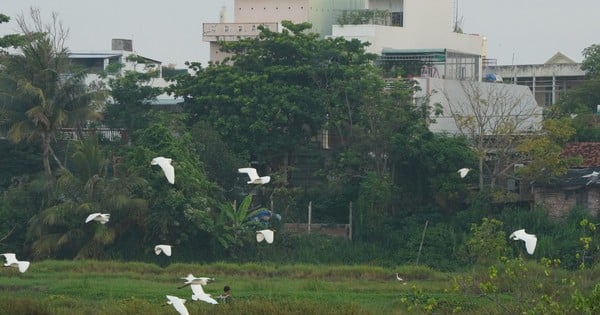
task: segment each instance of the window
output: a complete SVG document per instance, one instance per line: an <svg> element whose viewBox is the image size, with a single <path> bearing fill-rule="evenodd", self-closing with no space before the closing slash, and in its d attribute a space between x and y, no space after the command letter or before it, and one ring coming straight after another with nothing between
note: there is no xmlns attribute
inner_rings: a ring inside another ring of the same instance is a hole
<svg viewBox="0 0 600 315"><path fill-rule="evenodd" d="M392 18L391 22L392 26L396 26L403 27L403 12L392 12L391 17Z"/></svg>

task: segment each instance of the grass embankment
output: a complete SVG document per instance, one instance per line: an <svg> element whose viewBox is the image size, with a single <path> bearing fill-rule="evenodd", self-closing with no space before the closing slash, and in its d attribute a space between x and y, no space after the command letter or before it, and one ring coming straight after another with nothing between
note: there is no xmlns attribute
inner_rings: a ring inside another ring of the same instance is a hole
<svg viewBox="0 0 600 315"><path fill-rule="evenodd" d="M0 314L26 314L177 314L171 306L166 304L166 294L185 298L190 314L364 314L419 314L427 312L429 306L436 313L446 313L457 309L462 314L492 313L488 307L493 306L494 301L453 290L454 275L436 272L425 267L403 266L393 269L379 267L355 266L293 265L215 263L206 265L186 264L173 264L163 268L153 264L130 262L86 261L42 261L33 263L27 273L21 274L14 268L2 268L0 274ZM199 276L215 277L216 281L206 286L205 291L216 297L226 284L232 287L235 302L227 305L214 305L192 301L190 288L176 289L184 281L180 279L189 273ZM397 271L407 280L402 282L395 279Z"/></svg>

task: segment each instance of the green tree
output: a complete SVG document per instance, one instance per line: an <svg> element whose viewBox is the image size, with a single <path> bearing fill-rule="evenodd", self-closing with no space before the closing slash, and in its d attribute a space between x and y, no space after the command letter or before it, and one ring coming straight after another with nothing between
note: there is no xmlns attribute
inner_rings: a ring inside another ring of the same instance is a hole
<svg viewBox="0 0 600 315"><path fill-rule="evenodd" d="M52 24L43 24L39 10L31 10L33 23L31 27L22 15L17 20L23 34L27 38L27 42L20 47L20 53L3 59L3 67L0 73L0 90L3 96L3 106L9 110L10 120L9 138L16 142L27 141L40 141L44 169L47 174L52 174L52 168L50 158L54 159L59 168L65 168L57 157L53 147L56 137L57 130L63 127L79 127L86 121L99 119L101 115L91 106L98 95L94 92L89 91L84 84L84 73L76 73L71 71L68 60L68 50L63 46L67 33L54 14ZM40 33L46 34L42 37L38 37Z"/></svg>
<svg viewBox="0 0 600 315"><path fill-rule="evenodd" d="M318 35L304 32L311 27L306 23L296 25L285 21L281 24L285 27L281 33L262 28L258 38L222 43L222 50L235 54L228 63L210 64L206 69L197 64L191 64L190 68L194 74L177 78L176 86L170 90L185 99L186 109L191 115L192 122L203 120L211 123L233 150L278 169L281 164L283 181L287 181L287 168L290 154L298 147L306 143L322 128L328 109L334 100L344 102L339 104L339 110L355 103L353 96L359 95L360 91L355 91L352 95L342 92L331 94L332 90L344 86L346 92L360 85L345 86L347 76L354 67L361 65L368 66L369 59L364 52L364 45L357 41L350 42L340 39L319 39Z"/></svg>
<svg viewBox="0 0 600 315"><path fill-rule="evenodd" d="M113 71L109 71L103 75L109 78L108 84L112 98L106 105L104 112L104 117L107 124L115 127L126 128L131 135L137 130L146 128L150 122L150 117L151 103L163 92L162 88L151 86L152 80L158 76L158 69L154 69L151 65L147 64L143 58L135 55L130 55L127 61L133 62L142 67L141 71L136 71L128 70L121 74L121 69L124 65L115 65Z"/></svg>
<svg viewBox="0 0 600 315"><path fill-rule="evenodd" d="M465 81L461 82L462 90L466 98L463 102L460 98L452 98L446 93L445 97L450 110L450 114L454 119L459 133L470 141L478 157L479 187L482 191L487 185L484 181L485 176L490 178L489 186L492 190L497 189L496 185L499 180L507 178L516 163L523 163L523 157L515 153L517 146L523 138L523 133L535 134L538 127L533 125L532 121L541 119L541 110L533 100L529 101L525 94L514 94L507 86L488 84L483 84L479 82ZM485 163L488 158L493 158L493 162Z"/></svg>
<svg viewBox="0 0 600 315"><path fill-rule="evenodd" d="M596 78L600 77L600 44L593 44L583 50L582 54L584 58L581 64L581 69L585 71L587 76L592 78Z"/></svg>
<svg viewBox="0 0 600 315"><path fill-rule="evenodd" d="M53 203L32 217L28 224L27 239L34 257L39 258L105 258L107 247L114 244L118 237L142 225L141 219L147 207L147 201L135 196L135 191L145 183L141 178L133 176L114 177L108 173L109 161L108 157L99 147L96 138L91 138L78 142L72 157L73 170L63 169L57 178L49 178L53 187ZM85 217L94 212L111 213L109 224L101 225L94 222L86 224Z"/></svg>
<svg viewBox="0 0 600 315"><path fill-rule="evenodd" d="M543 182L547 182L566 173L570 167L577 166L582 162L580 158L566 158L562 155L564 146L575 133L575 131L569 118L555 119L546 119L543 123L543 133L524 140L517 146L517 150L526 157L527 163L517 170L517 175L521 177L528 182L533 180Z"/></svg>

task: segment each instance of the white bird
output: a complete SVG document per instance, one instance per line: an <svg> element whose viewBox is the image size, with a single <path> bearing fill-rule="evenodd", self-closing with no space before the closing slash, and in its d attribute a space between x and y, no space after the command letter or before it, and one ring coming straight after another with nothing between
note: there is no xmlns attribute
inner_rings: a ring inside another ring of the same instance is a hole
<svg viewBox="0 0 600 315"><path fill-rule="evenodd" d="M173 166L171 165L172 159L163 157L161 156L162 157L157 157L153 159L152 158L151 165L159 165L163 171L163 172L169 183L174 184L175 178L175 174Z"/></svg>
<svg viewBox="0 0 600 315"><path fill-rule="evenodd" d="M167 256L171 256L171 252L172 246L170 245L156 245L154 249L156 255L160 255L161 252L165 254Z"/></svg>
<svg viewBox="0 0 600 315"><path fill-rule="evenodd" d="M525 244L528 254L533 255L536 247L537 242L537 238L536 235L526 233L524 229L520 229L513 232L509 237L512 240L521 240L525 242Z"/></svg>
<svg viewBox="0 0 600 315"><path fill-rule="evenodd" d="M89 215L86 220L85 223L89 223L91 221L98 221L102 224L106 224L109 220L110 218L110 214L94 213L93 213Z"/></svg>
<svg viewBox="0 0 600 315"><path fill-rule="evenodd" d="M467 175L471 169L469 168L462 168L457 171L460 175L461 178L463 178L467 176Z"/></svg>
<svg viewBox="0 0 600 315"><path fill-rule="evenodd" d="M200 300L211 304L219 304L216 300L211 297L211 294L208 294L204 292L202 285L198 284L194 284L190 285L190 289L191 288L193 293L192 298L192 300L196 301Z"/></svg>
<svg viewBox="0 0 600 315"><path fill-rule="evenodd" d="M27 261L21 261L17 260L16 255L13 253L3 253L5 254L0 254L0 256L4 256L4 257L6 261L4 265L6 267L13 267L18 268L21 273L24 273L28 268L31 262Z"/></svg>
<svg viewBox="0 0 600 315"><path fill-rule="evenodd" d="M404 281L403 278L400 277L398 273L396 273L396 277L398 281Z"/></svg>
<svg viewBox="0 0 600 315"><path fill-rule="evenodd" d="M256 231L257 234L256 235L257 242L262 242L263 240L267 240L265 241L270 244L273 243L274 237L274 232L273 230L265 229L264 230Z"/></svg>
<svg viewBox="0 0 600 315"><path fill-rule="evenodd" d="M167 303L173 305L173 306L177 312L181 315L189 315L189 313L185 305L184 304L186 300L181 298L169 295L166 295L167 299L168 299Z"/></svg>
<svg viewBox="0 0 600 315"><path fill-rule="evenodd" d="M238 171L240 173L247 173L250 179L247 183L250 184L265 184L269 182L270 180L270 176L267 176L259 177L257 172L255 168L239 168Z"/></svg>
<svg viewBox="0 0 600 315"><path fill-rule="evenodd" d="M598 182L599 177L600 173L600 172L594 171L592 173L582 176L582 178L589 178L589 180L586 184L586 185L590 185L590 184Z"/></svg>
<svg viewBox="0 0 600 315"><path fill-rule="evenodd" d="M214 281L215 280L214 278L202 277L196 277L192 275L194 274L188 274L186 277L180 278L186 280L185 285L178 288L182 288L189 285L195 284L206 285L210 282Z"/></svg>

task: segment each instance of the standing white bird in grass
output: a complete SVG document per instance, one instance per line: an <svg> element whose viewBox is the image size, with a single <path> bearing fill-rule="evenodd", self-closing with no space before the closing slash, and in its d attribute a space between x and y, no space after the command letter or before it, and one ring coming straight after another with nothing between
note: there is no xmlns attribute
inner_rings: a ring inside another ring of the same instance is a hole
<svg viewBox="0 0 600 315"><path fill-rule="evenodd" d="M180 289L186 286L194 284L206 285L211 282L215 280L214 278L202 277L196 277L192 275L194 274L188 274L186 277L180 278L186 280L185 285L178 288Z"/></svg>
<svg viewBox="0 0 600 315"><path fill-rule="evenodd" d="M600 172L594 171L592 173L582 176L582 178L589 178L588 183L587 181L586 185L589 185L593 183L597 183L600 175Z"/></svg>
<svg viewBox="0 0 600 315"><path fill-rule="evenodd" d="M161 252L165 254L167 256L171 256L171 252L172 246L170 245L156 245L154 249L156 255L160 255Z"/></svg>
<svg viewBox="0 0 600 315"><path fill-rule="evenodd" d="M186 300L181 298L169 295L166 295L167 299L168 299L167 303L173 305L173 306L177 312L181 315L189 315L189 313L185 305L184 304Z"/></svg>
<svg viewBox="0 0 600 315"><path fill-rule="evenodd" d="M265 229L266 230L262 230L255 232L257 233L256 236L257 242L262 242L263 240L267 240L265 241L270 244L273 243L274 237L274 232L273 230Z"/></svg>
<svg viewBox="0 0 600 315"><path fill-rule="evenodd" d="M191 284L190 287L191 288L193 293L192 296L192 300L197 301L203 301L207 303L214 304L219 304L216 300L211 297L211 294L208 294L204 292L202 285L198 284Z"/></svg>
<svg viewBox="0 0 600 315"><path fill-rule="evenodd" d="M153 159L152 158L151 165L159 165L163 171L163 172L169 183L174 184L175 178L175 174L173 166L171 165L172 159L163 157L161 156L162 157L157 157Z"/></svg>
<svg viewBox="0 0 600 315"><path fill-rule="evenodd" d="M31 262L27 261L21 261L17 260L16 255L13 253L3 253L5 254L0 254L0 256L4 256L4 257L6 261L4 265L6 267L13 267L18 268L21 273L24 273L28 268Z"/></svg>
<svg viewBox="0 0 600 315"><path fill-rule="evenodd" d="M91 213L86 219L85 223L88 223L92 221L97 221L101 223L101 224L105 224L109 221L110 217L110 214L95 213Z"/></svg>
<svg viewBox="0 0 600 315"><path fill-rule="evenodd" d="M239 168L238 171L240 173L247 173L250 179L247 183L250 184L265 184L269 182L270 180L270 176L267 176L259 177L257 172L255 168Z"/></svg>
<svg viewBox="0 0 600 315"><path fill-rule="evenodd" d="M512 240L521 240L525 242L526 249L528 253L528 254L533 255L536 247L537 242L537 238L536 235L526 233L524 229L520 229L520 230L515 231L508 237Z"/></svg>
<svg viewBox="0 0 600 315"><path fill-rule="evenodd" d="M457 171L460 175L461 178L463 178L467 176L467 175L471 169L469 168L462 168Z"/></svg>

